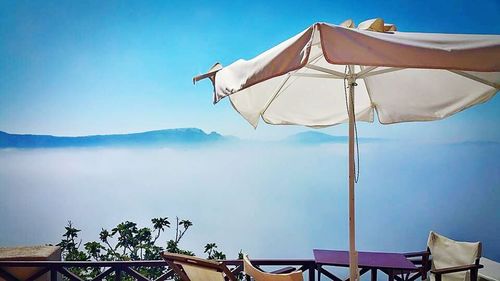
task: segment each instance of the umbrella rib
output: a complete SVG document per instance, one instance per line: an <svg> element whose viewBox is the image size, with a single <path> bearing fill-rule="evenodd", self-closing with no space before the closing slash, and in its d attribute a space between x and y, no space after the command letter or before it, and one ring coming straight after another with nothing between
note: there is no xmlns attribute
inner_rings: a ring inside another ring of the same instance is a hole
<svg viewBox="0 0 500 281"><path fill-rule="evenodd" d="M277 97L278 95L281 91L286 83L293 74L292 72L288 73L286 78L283 81L277 88L275 92L272 97L268 100L264 108L261 112L261 116L264 115L267 110L271 104Z"/></svg>
<svg viewBox="0 0 500 281"><path fill-rule="evenodd" d="M500 89L500 84L486 80L476 76L462 71L452 70L447 70L449 71L456 74L470 79L487 85L492 87L498 90Z"/></svg>
<svg viewBox="0 0 500 281"><path fill-rule="evenodd" d="M283 82L277 88L275 92L272 97L268 100L264 108L261 113L261 116L263 116L269 107L272 103L278 96L289 79L292 76L298 77L299 76L305 76L308 74L301 74L297 73L298 71L299 70L294 70L296 71L289 72ZM321 58L323 54L321 53L310 59L310 63L314 63ZM294 81L290 82L293 83Z"/></svg>
<svg viewBox="0 0 500 281"><path fill-rule="evenodd" d="M309 59L309 64L312 64L317 62L317 60L323 56L323 53L319 53L318 55L314 56L314 57Z"/></svg>
<svg viewBox="0 0 500 281"><path fill-rule="evenodd" d="M313 69L314 70L332 75L340 79L344 79L346 75L344 73L326 68L314 65L308 64L304 66L306 67L305 68Z"/></svg>
<svg viewBox="0 0 500 281"><path fill-rule="evenodd" d="M295 73L291 75L293 76L306 77L316 78L320 78L337 79L341 79L341 78L334 76L330 75L332 74L328 74L310 73Z"/></svg>
<svg viewBox="0 0 500 281"><path fill-rule="evenodd" d="M377 68L376 66L372 66L364 68L362 67L364 66L360 66L362 71L358 72L357 77L361 78L363 81L365 85L365 90L366 88L367 95L370 101L371 108L374 108L377 112L377 116L378 114L378 112L376 107L373 102L371 95L371 90L368 84L368 81L364 77L365 74L369 73Z"/></svg>
<svg viewBox="0 0 500 281"><path fill-rule="evenodd" d="M383 74L396 71L403 70L406 68L391 68L393 67L385 69L380 70L372 71L365 73L359 77L356 78L364 78L377 75Z"/></svg>
<svg viewBox="0 0 500 281"><path fill-rule="evenodd" d="M371 90L366 80L367 79L362 78L363 81L365 85L365 88L367 92L368 98L369 98L371 107L377 111L377 115L378 117L378 112L376 107L374 103L373 102L371 95ZM373 117L372 120L373 122Z"/></svg>
<svg viewBox="0 0 500 281"><path fill-rule="evenodd" d="M377 66L370 66L368 67L367 67L361 70L360 72L356 73L356 77L358 78L362 78L368 73L378 68Z"/></svg>
<svg viewBox="0 0 500 281"><path fill-rule="evenodd" d="M298 71L299 70L294 70L296 71L289 72L283 82L277 88L275 92L272 97L268 100L264 108L261 113L261 116L263 116L269 107L272 103L278 96L287 82L291 76L297 77L301 76L314 75L311 73L312 74L307 74L305 73L301 74L297 73ZM311 58L310 59L310 63L314 63L322 57L324 55L321 53ZM294 79L289 85L295 81Z"/></svg>

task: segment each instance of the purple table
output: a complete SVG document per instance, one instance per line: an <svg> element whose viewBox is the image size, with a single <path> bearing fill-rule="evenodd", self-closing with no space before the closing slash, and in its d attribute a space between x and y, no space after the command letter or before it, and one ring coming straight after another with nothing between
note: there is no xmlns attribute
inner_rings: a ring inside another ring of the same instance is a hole
<svg viewBox="0 0 500 281"><path fill-rule="evenodd" d="M377 280L377 270L381 270L389 276L389 280L393 281L395 274L402 274L417 271L417 267L402 254L396 253L363 252L358 252L358 266L361 270L360 275L361 275L371 270L371 280ZM333 280L337 281L341 281L341 279L335 276L327 270L322 268L323 265L349 267L349 253L345 251L328 250L314 249L313 252L315 261L318 267L318 280L320 280L321 272Z"/></svg>

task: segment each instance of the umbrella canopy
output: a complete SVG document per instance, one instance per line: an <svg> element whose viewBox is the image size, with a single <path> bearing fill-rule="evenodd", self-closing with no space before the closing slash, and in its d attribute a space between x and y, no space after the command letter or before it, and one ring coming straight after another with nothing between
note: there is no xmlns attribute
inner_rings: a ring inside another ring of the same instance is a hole
<svg viewBox="0 0 500 281"><path fill-rule="evenodd" d="M291 38L250 60L239 60L226 67L216 64L207 73L193 78L194 82L209 77L214 87L214 104L228 95L232 105L252 126L257 127L260 118L268 124L292 124L313 127L323 127L349 122L349 158L350 246L351 280L357 280L356 254L354 240L354 127L356 121L373 121L375 110L380 123L385 124L413 121L426 121L442 119L476 104L486 102L500 90L500 35L476 35L397 32L395 26L386 24L381 18L362 22L355 30L352 21L346 21L340 26L323 23L317 23Z"/></svg>

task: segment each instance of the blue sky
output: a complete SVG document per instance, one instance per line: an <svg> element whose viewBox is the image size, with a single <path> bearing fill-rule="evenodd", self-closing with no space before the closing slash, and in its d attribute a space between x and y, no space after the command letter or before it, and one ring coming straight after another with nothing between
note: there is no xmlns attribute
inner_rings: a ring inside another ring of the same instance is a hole
<svg viewBox="0 0 500 281"><path fill-rule="evenodd" d="M0 6L0 130L15 133L30 133L64 135L76 135L130 132L179 127L195 127L248 138L279 138L304 129L299 127L262 126L256 131L234 112L227 102L212 106L211 83L205 82L193 87L191 77L203 72L217 60L225 66L239 58L250 58L286 39L318 21L337 23L351 17L357 22L381 16L386 22L395 23L400 31L500 34L500 1L487 1L406 1L197 1L1 1ZM433 141L490 140L500 141L499 113L500 99L496 97L489 102L440 122L401 124L388 126L360 124L360 133L364 136L384 137ZM323 130L328 133L346 135L345 125Z"/></svg>

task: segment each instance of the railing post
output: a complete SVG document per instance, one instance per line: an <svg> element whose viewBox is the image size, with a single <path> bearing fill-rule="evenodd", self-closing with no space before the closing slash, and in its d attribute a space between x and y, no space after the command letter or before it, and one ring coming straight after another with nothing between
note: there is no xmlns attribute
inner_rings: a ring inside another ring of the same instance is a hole
<svg viewBox="0 0 500 281"><path fill-rule="evenodd" d="M371 271L371 281L376 281L377 279L377 270L376 268L372 268Z"/></svg>
<svg viewBox="0 0 500 281"><path fill-rule="evenodd" d="M431 267L429 259L429 254L424 254L422 257L422 280L426 280L427 278L427 273L430 269ZM428 253L429 252L431 250L427 250Z"/></svg>
<svg viewBox="0 0 500 281"><path fill-rule="evenodd" d="M56 267L51 267L50 272L50 277L51 275L50 280L53 281L57 281L57 272Z"/></svg>
<svg viewBox="0 0 500 281"><path fill-rule="evenodd" d="M308 273L309 277L309 281L314 281L315 279L315 263L310 263L308 271L309 271Z"/></svg>
<svg viewBox="0 0 500 281"><path fill-rule="evenodd" d="M121 281L121 272L122 272L120 267L118 266L116 266L115 269L115 281Z"/></svg>
<svg viewBox="0 0 500 281"><path fill-rule="evenodd" d="M395 273L393 269L389 269L388 272L388 280L390 281L394 281L395 279L394 277ZM436 281L438 281L437 279Z"/></svg>

